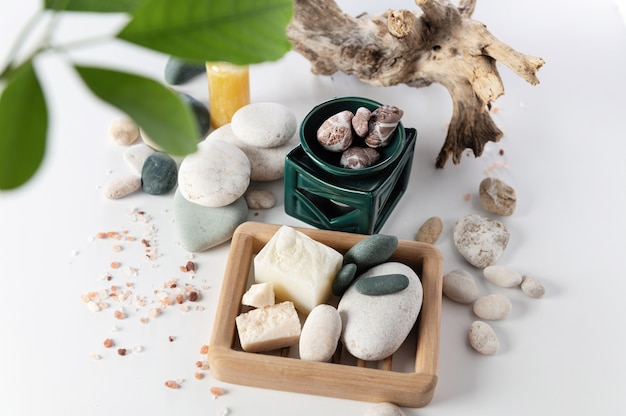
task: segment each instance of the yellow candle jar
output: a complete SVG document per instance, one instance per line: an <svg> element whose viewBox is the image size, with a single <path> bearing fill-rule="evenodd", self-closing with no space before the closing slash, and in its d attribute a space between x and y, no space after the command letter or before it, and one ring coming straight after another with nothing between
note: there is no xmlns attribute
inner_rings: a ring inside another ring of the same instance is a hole
<svg viewBox="0 0 626 416"><path fill-rule="evenodd" d="M235 65L223 62L207 62L206 64L209 94L209 100L211 124L215 129L231 122L232 115L240 108L250 103L249 78L249 67Z"/></svg>

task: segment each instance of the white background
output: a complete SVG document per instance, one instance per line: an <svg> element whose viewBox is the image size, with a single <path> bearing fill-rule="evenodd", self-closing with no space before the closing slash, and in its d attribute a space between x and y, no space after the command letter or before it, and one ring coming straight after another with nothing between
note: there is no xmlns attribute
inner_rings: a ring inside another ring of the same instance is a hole
<svg viewBox="0 0 626 416"><path fill-rule="evenodd" d="M499 66L507 94L497 100L494 118L505 134L500 143L489 145L481 159L464 156L461 164L436 171L433 163L443 142L452 107L446 90L437 85L421 89L368 87L345 75L314 77L303 57L291 53L279 62L252 67L252 101L274 101L290 106L300 121L311 107L334 96L361 95L405 109L404 123L419 130L409 189L381 232L411 240L420 224L434 214L444 219L444 233L436 245L444 255L444 272L463 267L480 277L455 251L450 233L456 220L469 213L485 214L478 203L478 184L493 166L507 164L490 172L516 188L519 203L515 215L502 219L511 232L510 243L500 262L542 279L548 291L543 299L530 299L514 289L501 289L480 280L481 293L503 293L511 297L514 310L506 320L492 323L502 345L496 356L481 356L468 347L466 331L474 318L469 307L443 300L439 380L433 401L423 409L404 409L408 415L625 415L626 367L624 245L626 200L624 188L626 111L626 29L616 3L607 0L565 1L513 1L479 0L474 16L496 36L521 52L543 57L547 64L537 73L542 84L532 87L503 66ZM0 193L0 415L37 414L74 415L154 414L216 415L228 407L231 415L316 415L327 414L364 415L370 403L279 392L224 384L206 375L203 380L193 380L201 344L208 343L229 244L194 256L199 268L194 280L177 270L189 257L178 243L172 220L171 195L156 197L138 193L117 202L103 198L102 189L112 178L130 172L122 159L123 149L108 141L107 124L120 113L89 95L61 55L48 53L36 62L52 114L46 160L36 177L21 190ZM94 314L81 303L81 294L133 280L133 294L150 296L172 276L202 289L201 309L181 312L172 308L146 325L138 323L142 312L127 306L128 320L114 320L112 308ZM117 42L106 42L74 52L72 60L124 69L161 79L166 57ZM57 43L111 33L124 21L118 17L81 16L61 21ZM112 253L110 242L93 241L96 232L126 229L139 238L151 225L160 257L151 263L142 259L143 246L126 244L123 253ZM4 59L19 30L40 2L20 0L0 12L0 59ZM281 182L252 186L273 189L279 202L272 210L250 214L251 220L298 225L306 225L284 214ZM415 7L411 1L339 2L349 14ZM117 270L111 283L100 280L113 258L140 269L136 278ZM180 89L206 101L206 81L200 78ZM102 347L103 339L112 337L117 347L144 348L124 357ZM128 211L142 208L152 217L149 225L130 221ZM184 380L179 391L162 386L167 379ZM227 393L215 400L208 391L211 386L221 386ZM92 353L103 356L98 362L90 358Z"/></svg>

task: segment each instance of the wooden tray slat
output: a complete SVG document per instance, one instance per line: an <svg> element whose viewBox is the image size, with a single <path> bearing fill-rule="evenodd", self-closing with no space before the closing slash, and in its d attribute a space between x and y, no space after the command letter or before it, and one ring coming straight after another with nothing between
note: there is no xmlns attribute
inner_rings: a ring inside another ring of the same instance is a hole
<svg viewBox="0 0 626 416"><path fill-rule="evenodd" d="M355 360L354 366L342 362L342 355L348 353L340 345L331 363L325 363L304 361L289 356L288 348L273 354L251 353L241 351L237 341L235 318L241 311L241 299L247 288L253 258L281 226L269 224L248 222L239 226L233 237L214 324L209 353L210 368L214 377L225 382L263 388L364 401L379 402L385 401L408 407L423 407L431 401L437 381L441 313L442 257L437 249L428 244L401 240L391 260L402 262L412 267L421 278L424 291L423 303L417 323L414 372L392 371L393 356L384 360L375 368L360 360ZM318 241L330 246L343 253L367 236L357 234L302 228L296 228Z"/></svg>

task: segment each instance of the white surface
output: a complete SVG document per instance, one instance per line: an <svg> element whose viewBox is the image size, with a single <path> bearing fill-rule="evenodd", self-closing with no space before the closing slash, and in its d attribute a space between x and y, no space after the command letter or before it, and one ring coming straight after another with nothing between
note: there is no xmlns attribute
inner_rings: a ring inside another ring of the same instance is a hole
<svg viewBox="0 0 626 416"><path fill-rule="evenodd" d="M486 23L494 35L522 52L543 57L547 64L538 74L542 84L532 87L501 65L507 95L498 100L495 119L506 134L500 143L489 146L482 158L464 157L461 164L436 171L433 163L443 141L452 106L446 91L440 85L418 90L401 86L383 89L365 86L344 75L315 78L300 55L290 54L279 62L252 68L253 101L276 101L290 106L300 120L313 105L337 95L361 95L404 108L404 123L419 130L410 188L382 231L410 240L423 220L436 214L445 221L444 235L436 244L443 254L445 271L468 266L455 251L451 238L452 225L463 215L482 212L477 199L478 183L496 162L509 164L491 173L516 187L519 202L516 214L503 220L511 232L510 244L500 262L541 279L548 289L544 299L531 299L518 292L481 283L482 291L510 294L514 310L506 320L493 323L502 345L497 356L482 357L467 346L467 331L473 318L470 308L444 300L438 386L433 400L425 409L405 409L406 415L625 415L626 368L624 251L626 197L624 192L626 109L626 29L615 1L513 1L479 0L474 18ZM91 97L62 59L49 54L36 62L51 104L50 143L43 168L28 186L15 192L0 193L0 277L3 283L0 304L0 415L104 415L155 414L217 415L226 407L232 415L277 415L364 414L371 404L227 385L209 377L193 380L201 345L208 342L228 248L228 244L194 257L199 269L193 281L177 270L188 258L177 243L172 223L171 196L154 197L138 194L117 202L103 199L102 188L112 178L130 171L122 160L123 149L111 144L106 134L109 121L119 113ZM202 311L179 312L172 308L146 325L138 323L141 313L127 307L129 319L117 322L112 315L114 308L93 314L80 302L81 293L134 280L134 293L153 297L152 291L171 277L211 289L203 290ZM115 255L107 242L89 240L98 232L126 228L140 238L147 225L131 222L126 213L131 206L147 211L158 231L158 269L142 258L143 247L136 245L118 254L123 263L139 267L138 277L127 276L121 268L109 284L99 279ZM106 43L76 53L82 62L101 63L161 78L165 57L116 43ZM0 60L5 56L19 28L40 2L20 1L0 13ZM62 22L61 37L71 39L109 31L121 22L117 18L86 17ZM271 184L278 197L278 207L249 219L302 226L283 212L281 183ZM412 2L396 0L382 4L340 1L348 13L414 6ZM108 336L120 347L143 346L143 352L121 357L101 346ZM206 85L201 79L182 89L206 99ZM162 386L167 379L185 379L180 390L171 390ZM228 393L214 400L208 390L216 384ZM99 362L89 358L94 352L103 355Z"/></svg>

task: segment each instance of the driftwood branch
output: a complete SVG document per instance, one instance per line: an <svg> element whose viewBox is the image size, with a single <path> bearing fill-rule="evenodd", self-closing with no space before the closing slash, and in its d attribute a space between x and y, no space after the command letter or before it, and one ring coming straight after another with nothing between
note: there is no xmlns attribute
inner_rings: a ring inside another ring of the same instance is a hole
<svg viewBox="0 0 626 416"><path fill-rule="evenodd" d="M445 142L436 160L436 166L442 169L450 155L455 164L459 163L464 150L470 148L476 156L480 156L486 143L499 140L503 133L494 123L489 113L490 105L505 92L495 62L501 62L532 85L540 83L535 74L544 63L543 59L522 54L495 38L482 23L471 19L476 0L460 0L457 6L445 0L415 0L421 11L389 10L379 15L365 14L355 17L345 14L333 0L295 0L295 13L287 32L295 50L311 61L313 74L330 75L338 71L353 75L370 85L383 86L406 84L413 87L424 87L436 82L442 85L450 92L453 103L453 113Z"/></svg>

